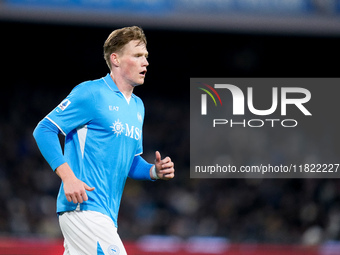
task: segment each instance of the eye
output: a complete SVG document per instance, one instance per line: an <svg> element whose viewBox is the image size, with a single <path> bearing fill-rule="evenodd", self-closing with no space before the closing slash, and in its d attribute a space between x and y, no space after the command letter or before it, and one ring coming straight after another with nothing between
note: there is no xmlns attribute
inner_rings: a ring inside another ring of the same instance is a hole
<svg viewBox="0 0 340 255"><path fill-rule="evenodd" d="M135 54L135 57L140 58L138 57L143 57L148 58L148 54Z"/></svg>

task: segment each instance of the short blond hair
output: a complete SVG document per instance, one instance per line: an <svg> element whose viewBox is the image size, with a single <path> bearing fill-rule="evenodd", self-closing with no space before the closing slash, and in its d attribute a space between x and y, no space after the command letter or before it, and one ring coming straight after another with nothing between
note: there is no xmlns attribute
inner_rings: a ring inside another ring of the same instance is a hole
<svg viewBox="0 0 340 255"><path fill-rule="evenodd" d="M110 57L112 53L119 53L123 48L126 44L133 40L139 40L141 44L142 43L146 45L147 43L146 38L144 32L140 27L136 26L132 26L130 27L126 27L119 29L113 31L108 37L105 42L103 47L104 49L104 58L110 70L111 70L111 66Z"/></svg>

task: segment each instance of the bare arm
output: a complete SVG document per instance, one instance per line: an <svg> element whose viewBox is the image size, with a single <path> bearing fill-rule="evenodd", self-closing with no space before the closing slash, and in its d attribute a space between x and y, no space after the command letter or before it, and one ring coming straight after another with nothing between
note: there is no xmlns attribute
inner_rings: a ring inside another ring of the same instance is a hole
<svg viewBox="0 0 340 255"><path fill-rule="evenodd" d="M90 187L85 183L80 180L76 177L71 169L67 163L65 163L56 168L56 173L62 180L64 185L64 189L65 195L67 199L69 202L73 201L73 203L81 203L88 200L88 195L87 197L86 191L92 191L96 188Z"/></svg>

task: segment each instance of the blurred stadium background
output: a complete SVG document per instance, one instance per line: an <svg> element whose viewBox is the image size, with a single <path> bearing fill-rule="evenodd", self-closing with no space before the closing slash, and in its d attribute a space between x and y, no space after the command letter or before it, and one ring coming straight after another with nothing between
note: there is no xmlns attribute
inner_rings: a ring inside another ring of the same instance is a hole
<svg viewBox="0 0 340 255"><path fill-rule="evenodd" d="M135 93L144 100L146 111L144 130L144 156L152 162L155 149L171 157L176 164L176 177L174 181L150 183L128 180L122 201L119 218L119 232L130 254L340 254L340 181L336 179L232 179L206 180L189 178L189 77L339 77L340 0L173 0L140 0L0 0L1 52L0 136L0 254L63 254L62 239L55 211L55 202L60 181L40 155L32 136L36 124L80 82L104 76L108 71L102 55L102 46L110 31L123 26L138 25L144 28L148 41L149 59L150 65L145 85L135 89ZM291 143L279 144L282 154L278 156L284 159ZM328 137L338 137L336 129ZM246 142L245 147L237 148L239 152L246 151ZM302 136L295 138L302 142L306 137ZM337 156L339 152L334 148L333 153ZM338 114L334 108L334 118Z"/></svg>

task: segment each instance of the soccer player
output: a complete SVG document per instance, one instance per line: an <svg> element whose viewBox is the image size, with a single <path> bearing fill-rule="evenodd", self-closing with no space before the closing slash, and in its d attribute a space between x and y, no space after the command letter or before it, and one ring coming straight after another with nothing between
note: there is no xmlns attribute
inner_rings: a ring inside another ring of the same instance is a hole
<svg viewBox="0 0 340 255"><path fill-rule="evenodd" d="M134 87L143 84L149 63L147 59L148 55L146 38L141 28L135 26L114 30L104 43L104 57L111 72L104 77L96 80L84 82L74 88L68 96L38 124L33 134L43 156L62 181L57 200L57 211L62 232L64 237L65 255L102 254L109 255L118 254L122 255L127 253L117 232L117 219L121 198L127 177L139 180L152 180L159 179L168 180L174 177L174 164L169 157L162 159L160 153L156 150L154 164L147 163L141 156L143 151L142 142L142 129L144 118L144 106L142 100L133 93ZM63 155L58 138L59 133L66 135Z"/></svg>

